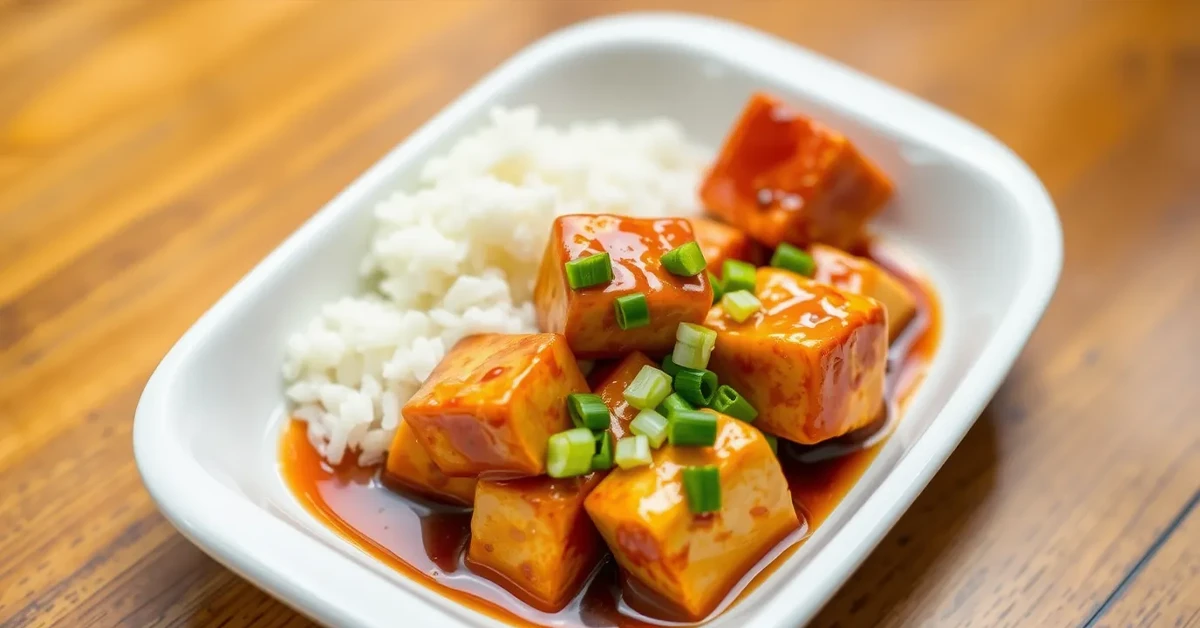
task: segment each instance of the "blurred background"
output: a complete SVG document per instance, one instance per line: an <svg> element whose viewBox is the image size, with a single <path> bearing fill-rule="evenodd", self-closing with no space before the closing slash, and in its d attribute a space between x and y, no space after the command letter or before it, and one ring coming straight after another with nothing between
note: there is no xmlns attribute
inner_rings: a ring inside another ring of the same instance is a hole
<svg viewBox="0 0 1200 628"><path fill-rule="evenodd" d="M1200 305L1200 2L1181 0L980 0L645 2L617 0L243 1L0 0L0 625L306 625L306 621L204 556L159 516L133 468L130 432L134 405L152 369L184 330L259 259L384 153L499 62L545 33L588 17L637 9L686 10L735 20L806 46L947 108L996 135L1032 166L1058 203L1066 237L1066 262L1057 297L1006 384L929 488L819 619L818 625L1196 625L1200 620L1200 421L1196 420Z"/></svg>

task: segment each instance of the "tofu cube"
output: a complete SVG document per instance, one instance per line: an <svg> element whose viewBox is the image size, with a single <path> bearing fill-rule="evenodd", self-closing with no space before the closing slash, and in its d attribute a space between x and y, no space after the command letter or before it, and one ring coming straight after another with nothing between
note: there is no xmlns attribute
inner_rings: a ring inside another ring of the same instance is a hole
<svg viewBox="0 0 1200 628"><path fill-rule="evenodd" d="M653 464L628 470L614 469L585 500L585 507L621 567L695 621L710 613L743 575L788 534L800 525L781 466L763 435L754 426L718 414L718 437L713 447L679 447L665 445L653 453ZM719 512L695 515L688 505L682 478L684 466L715 464L719 469L722 505Z"/></svg>
<svg viewBox="0 0 1200 628"><path fill-rule="evenodd" d="M494 479L544 474L547 439L553 434L572 427L565 400L570 393L588 392L587 384L562 334L482 334L461 339L445 356L418 391L402 408L402 415L440 471L451 477L472 477L482 475Z"/></svg>
<svg viewBox="0 0 1200 628"><path fill-rule="evenodd" d="M771 95L757 94L751 98L699 191L707 210L772 248L783 242L804 246L817 241L845 249L861 243L865 225L883 206L892 194L892 183L842 135L792 111Z"/></svg>
<svg viewBox="0 0 1200 628"><path fill-rule="evenodd" d="M890 273L869 259L855 256L836 248L817 244L811 247L810 252L816 264L815 280L830 284L845 291L874 298L882 304L887 313L889 342L893 341L915 316L916 302L910 290Z"/></svg>
<svg viewBox="0 0 1200 628"><path fill-rule="evenodd" d="M712 302L712 288L704 271L691 278L672 275L661 265L660 256L675 248L696 239L688 220L677 218L646 219L601 215L569 215L556 218L535 286L534 301L539 326L544 331L564 334L575 356L587 359L621 357L632 351L641 351L654 356L662 356L674 346L676 326L682 322L701 322ZM573 290L568 284L565 268L567 262L603 252L610 254L613 278L609 283ZM645 294L651 321L649 325L623 330L617 325L614 307L615 298L638 292Z"/></svg>
<svg viewBox="0 0 1200 628"><path fill-rule="evenodd" d="M764 307L740 324L727 315L720 303L711 309L705 324L719 334L708 367L724 382L740 392L759 413L754 425L764 431L798 443L813 444L842 435L872 422L882 410L887 356L887 315L881 304L873 299L846 292L786 270L766 267L757 270L756 295Z"/></svg>
<svg viewBox="0 0 1200 628"><path fill-rule="evenodd" d="M728 259L742 260L758 265L764 261L764 253L761 247L741 229L707 218L689 218L697 240L703 251L708 270L719 276L723 262Z"/></svg>
<svg viewBox="0 0 1200 628"><path fill-rule="evenodd" d="M388 453L384 473L384 480L386 484L398 486L403 489L430 499L457 505L469 506L473 503L477 480L473 478L453 478L444 474L434 463L418 440L410 426L402 421L397 429Z"/></svg>
<svg viewBox="0 0 1200 628"><path fill-rule="evenodd" d="M630 434L629 425L640 411L628 403L623 394L625 390L644 366L659 366L641 352L633 352L607 372L602 374L598 382L593 388L593 392L601 397L610 410L610 430L615 441Z"/></svg>
<svg viewBox="0 0 1200 628"><path fill-rule="evenodd" d="M603 543L583 507L585 498L600 482L602 474L594 473L581 477L559 479L540 477L501 481L480 481L476 494L468 553L468 566L474 571L500 584L541 610L548 612L557 612L576 594L605 551Z"/></svg>

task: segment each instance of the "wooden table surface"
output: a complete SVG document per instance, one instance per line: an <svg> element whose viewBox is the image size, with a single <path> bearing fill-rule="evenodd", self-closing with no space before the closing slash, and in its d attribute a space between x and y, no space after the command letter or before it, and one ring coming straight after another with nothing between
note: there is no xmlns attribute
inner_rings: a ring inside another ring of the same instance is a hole
<svg viewBox="0 0 1200 628"><path fill-rule="evenodd" d="M645 7L643 2L444 0L440 2L161 2L0 0L0 625L306 625L307 621L221 567L187 542L159 515L136 474L130 446L133 407L153 367L182 332L262 256L370 164L490 68L538 36L588 16ZM657 3L652 6L715 13L780 35L880 77L971 119L1010 145L1037 171L1059 205L1066 236L1066 261L1059 290L1044 320L993 402L925 492L817 620L816 625L1197 625L1200 621L1200 253L1200 2L1070 0L841 2L749 0L723 3Z"/></svg>

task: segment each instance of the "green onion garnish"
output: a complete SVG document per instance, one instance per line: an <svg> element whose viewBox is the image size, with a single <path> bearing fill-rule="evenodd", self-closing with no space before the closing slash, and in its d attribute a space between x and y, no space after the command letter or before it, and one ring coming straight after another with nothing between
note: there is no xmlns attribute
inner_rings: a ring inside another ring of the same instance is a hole
<svg viewBox="0 0 1200 628"><path fill-rule="evenodd" d="M565 263L565 268L569 287L576 290L594 286L609 282L614 278L609 253L594 254Z"/></svg>
<svg viewBox="0 0 1200 628"><path fill-rule="evenodd" d="M756 282L756 271L753 265L743 261L730 259L724 261L722 271L723 287L726 293L741 290L755 291Z"/></svg>
<svg viewBox="0 0 1200 628"><path fill-rule="evenodd" d="M646 437L651 447L656 449L660 447L667 437L667 432L669 423L667 418L655 410L646 409L640 411L630 424L630 429L633 434Z"/></svg>
<svg viewBox="0 0 1200 628"><path fill-rule="evenodd" d="M712 409L734 418L741 420L748 423L753 422L757 416L757 412L744 397L731 387L727 385L721 385L717 390L711 404Z"/></svg>
<svg viewBox="0 0 1200 628"><path fill-rule="evenodd" d="M671 393L655 410L664 416L669 416L671 412L683 410L694 410L695 408L687 401L677 393Z"/></svg>
<svg viewBox="0 0 1200 628"><path fill-rule="evenodd" d="M614 463L613 438L610 432L606 430L594 434L594 439L595 443L593 451L595 452L591 460L591 470L607 470L611 469Z"/></svg>
<svg viewBox="0 0 1200 628"><path fill-rule="evenodd" d="M716 331L699 325L687 323L681 323L677 328L676 338L677 342L673 349L671 357L673 363L678 366L687 368L702 369L707 367L710 356L716 342L717 335Z"/></svg>
<svg viewBox="0 0 1200 628"><path fill-rule="evenodd" d="M591 430L599 430L608 429L610 422L609 410L607 406L599 395L588 393L573 393L568 396L568 410L575 427L585 427Z"/></svg>
<svg viewBox="0 0 1200 628"><path fill-rule="evenodd" d="M577 428L553 434L548 440L547 457L547 475L557 478L571 477L586 474L591 470L592 459L595 454L595 439L592 432L586 428Z"/></svg>
<svg viewBox="0 0 1200 628"><path fill-rule="evenodd" d="M672 361L676 369L684 368L701 369L706 368L711 356L711 349L686 344L681 342L677 342L674 347L671 356Z"/></svg>
<svg viewBox="0 0 1200 628"><path fill-rule="evenodd" d="M718 428L716 415L700 411L678 411L669 416L668 438L670 443L677 446L711 446L715 444Z"/></svg>
<svg viewBox="0 0 1200 628"><path fill-rule="evenodd" d="M648 365L643 367L624 391L623 396L629 404L640 410L654 408L671 393L671 377L661 370Z"/></svg>
<svg viewBox="0 0 1200 628"><path fill-rule="evenodd" d="M647 301L645 295L639 292L622 296L615 299L613 303L618 326L623 330L644 326L650 323L650 318Z"/></svg>
<svg viewBox="0 0 1200 628"><path fill-rule="evenodd" d="M693 241L670 250L661 257L662 266L671 274L688 277L694 276L705 270L706 264L701 248L697 242Z"/></svg>
<svg viewBox="0 0 1200 628"><path fill-rule="evenodd" d="M696 346L705 346L710 348L715 345L717 335L716 331L700 325L691 323L680 323L677 328L676 335L676 340L685 344Z"/></svg>
<svg viewBox="0 0 1200 628"><path fill-rule="evenodd" d="M720 278L719 278L711 272L708 272L708 278L713 290L713 304L716 304L721 298L725 291L724 288L723 283Z"/></svg>
<svg viewBox="0 0 1200 628"><path fill-rule="evenodd" d="M716 374L710 370L700 369L681 368L672 381L675 392L686 401L696 407L704 407L713 402L718 386L718 379Z"/></svg>
<svg viewBox="0 0 1200 628"><path fill-rule="evenodd" d="M737 322L743 322L756 312L762 308L762 304L754 294L746 290L740 290L724 294L721 303L727 315Z"/></svg>
<svg viewBox="0 0 1200 628"><path fill-rule="evenodd" d="M722 505L720 479L719 471L717 465L690 466L683 469L683 483L690 510L696 514L700 514L719 511Z"/></svg>
<svg viewBox="0 0 1200 628"><path fill-rule="evenodd" d="M680 367L673 361L672 357L669 353L662 361L662 370L672 377L677 373Z"/></svg>
<svg viewBox="0 0 1200 628"><path fill-rule="evenodd" d="M648 438L640 435L620 439L616 444L615 455L615 464L622 469L629 469L650 464L652 460L650 444Z"/></svg>
<svg viewBox="0 0 1200 628"><path fill-rule="evenodd" d="M771 449L773 453L778 454L778 438L772 434L770 434L763 432L762 434L766 440Z"/></svg>
<svg viewBox="0 0 1200 628"><path fill-rule="evenodd" d="M815 260L804 250L787 243L782 243L775 250L770 261L771 266L792 271L807 277L814 276L816 269Z"/></svg>

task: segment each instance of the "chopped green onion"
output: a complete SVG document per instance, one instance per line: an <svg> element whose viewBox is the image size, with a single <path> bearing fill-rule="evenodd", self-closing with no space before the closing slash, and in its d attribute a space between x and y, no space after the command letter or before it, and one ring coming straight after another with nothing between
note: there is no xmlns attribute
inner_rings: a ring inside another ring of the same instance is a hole
<svg viewBox="0 0 1200 628"><path fill-rule="evenodd" d="M673 360L672 356L669 353L662 361L662 370L672 377L677 373L680 368Z"/></svg>
<svg viewBox="0 0 1200 628"><path fill-rule="evenodd" d="M723 283L720 278L719 278L711 272L707 272L708 278L713 290L713 299L712 303L715 304L720 300L725 291Z"/></svg>
<svg viewBox="0 0 1200 628"><path fill-rule="evenodd" d="M711 349L715 344L717 335L716 331L700 325L691 323L680 323L677 328L676 335L676 340L687 345L707 347Z"/></svg>
<svg viewBox="0 0 1200 628"><path fill-rule="evenodd" d="M812 277L816 270L816 264L813 258L802 249L787 243L781 243L774 252L770 261L770 266L781 268L792 271L807 277Z"/></svg>
<svg viewBox="0 0 1200 628"><path fill-rule="evenodd" d="M753 265L743 261L730 259L724 261L722 271L723 286L726 293L740 290L746 290L754 292L756 283L756 271Z"/></svg>
<svg viewBox="0 0 1200 628"><path fill-rule="evenodd" d="M727 293L722 298L721 303L726 313L735 321L740 323L745 321L753 314L761 309L762 305L758 298L748 290L740 290Z"/></svg>
<svg viewBox="0 0 1200 628"><path fill-rule="evenodd" d="M607 283L613 279L613 272L609 253L594 254L565 263L565 269L569 287L576 290Z"/></svg>
<svg viewBox="0 0 1200 628"><path fill-rule="evenodd" d="M763 432L762 434L766 440L771 449L773 453L778 454L778 438L774 435Z"/></svg>
<svg viewBox="0 0 1200 628"><path fill-rule="evenodd" d="M595 452L591 460L591 470L606 470L611 469L614 463L613 438L610 432L606 430L594 434L595 443L593 452Z"/></svg>
<svg viewBox="0 0 1200 628"><path fill-rule="evenodd" d="M595 451L595 440L592 432L586 428L577 428L553 434L549 439L547 450L547 472L549 476L557 478L571 477L586 474L591 470L591 464Z"/></svg>
<svg viewBox="0 0 1200 628"><path fill-rule="evenodd" d="M748 423L753 422L758 413L748 401L734 389L727 385L721 385L717 390L711 405L712 409L734 418L741 420Z"/></svg>
<svg viewBox="0 0 1200 628"><path fill-rule="evenodd" d="M630 429L633 434L647 437L651 447L656 449L660 447L667 437L667 432L669 423L667 418L655 410L646 409L640 411L630 424Z"/></svg>
<svg viewBox="0 0 1200 628"><path fill-rule="evenodd" d="M706 368L710 359L712 347L698 347L693 345L689 345L681 342L677 342L674 347L671 356L672 362L676 369L686 368L701 369Z"/></svg>
<svg viewBox="0 0 1200 628"><path fill-rule="evenodd" d="M718 466L711 465L684 467L683 472L683 483L690 510L696 514L701 514L719 511L722 505L721 495L720 476Z"/></svg>
<svg viewBox="0 0 1200 628"><path fill-rule="evenodd" d="M656 411L664 416L669 416L671 412L683 410L695 410L694 406L687 401L677 393L672 393L657 407Z"/></svg>
<svg viewBox="0 0 1200 628"><path fill-rule="evenodd" d="M616 442L615 459L616 465L622 469L629 469L650 464L652 460L650 444L647 436L638 435L623 438Z"/></svg>
<svg viewBox="0 0 1200 628"><path fill-rule="evenodd" d="M677 342L673 350L671 358L675 365L688 368L701 369L706 368L717 337L716 331L699 325L688 323L681 323L677 328L676 336Z"/></svg>
<svg viewBox="0 0 1200 628"><path fill-rule="evenodd" d="M693 241L670 250L660 258L664 268L672 274L680 276L691 277L697 275L706 269L706 262L701 249L697 242Z"/></svg>
<svg viewBox="0 0 1200 628"><path fill-rule="evenodd" d="M706 369L699 369L681 368L674 378L673 386L677 394L690 404L697 407L707 406L713 402L718 386L718 379L715 373Z"/></svg>
<svg viewBox="0 0 1200 628"><path fill-rule="evenodd" d="M624 391L623 396L629 404L640 410L654 408L671 393L671 377L661 370L648 365L643 367Z"/></svg>
<svg viewBox="0 0 1200 628"><path fill-rule="evenodd" d="M644 326L650 323L650 316L645 295L639 292L618 297L613 302L618 326L623 330Z"/></svg>
<svg viewBox="0 0 1200 628"><path fill-rule="evenodd" d="M610 424L610 416L608 407L599 395L588 393L573 393L568 396L568 410L575 427L585 427L591 430L598 430L607 429Z"/></svg>
<svg viewBox="0 0 1200 628"><path fill-rule="evenodd" d="M678 411L670 415L669 420L668 438L670 443L677 446L711 446L715 444L718 429L717 416L708 412L696 411Z"/></svg>

